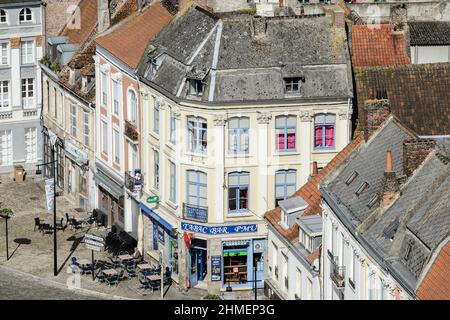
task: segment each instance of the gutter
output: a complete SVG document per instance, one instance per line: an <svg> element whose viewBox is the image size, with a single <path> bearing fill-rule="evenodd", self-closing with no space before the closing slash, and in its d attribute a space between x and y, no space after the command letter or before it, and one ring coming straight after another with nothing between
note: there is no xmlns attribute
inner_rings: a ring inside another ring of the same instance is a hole
<svg viewBox="0 0 450 320"><path fill-rule="evenodd" d="M383 258L373 246L360 234L355 231L351 222L348 218L346 214L337 204L327 190L322 186L320 186L319 191L321 192L322 196L325 201L330 207L339 219L350 234L366 249L370 256L374 258L377 263L386 271L398 282L402 285L403 288L407 291L409 295L415 299L417 299L416 295L414 290L403 276L394 269L396 268L391 268L391 264Z"/></svg>

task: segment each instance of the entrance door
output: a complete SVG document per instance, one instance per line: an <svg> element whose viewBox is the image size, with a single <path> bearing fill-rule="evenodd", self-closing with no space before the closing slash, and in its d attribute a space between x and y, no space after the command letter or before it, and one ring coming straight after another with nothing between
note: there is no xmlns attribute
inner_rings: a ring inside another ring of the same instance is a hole
<svg viewBox="0 0 450 320"><path fill-rule="evenodd" d="M197 249L193 249L191 250L190 276L191 288L196 286L198 283L198 254L197 256L198 251Z"/></svg>

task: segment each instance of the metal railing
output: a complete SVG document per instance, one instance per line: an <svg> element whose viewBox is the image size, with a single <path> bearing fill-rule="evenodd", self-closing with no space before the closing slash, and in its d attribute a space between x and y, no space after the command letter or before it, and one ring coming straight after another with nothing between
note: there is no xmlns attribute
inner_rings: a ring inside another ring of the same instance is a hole
<svg viewBox="0 0 450 320"><path fill-rule="evenodd" d="M208 208L206 207L192 205L185 203L183 203L183 215L185 219L197 221L202 222L208 222Z"/></svg>
<svg viewBox="0 0 450 320"><path fill-rule="evenodd" d="M330 269L330 278L334 284L337 289L343 289L345 286L345 266L339 266L338 263L338 258L339 257L330 255L330 253L328 250L329 257L331 262Z"/></svg>

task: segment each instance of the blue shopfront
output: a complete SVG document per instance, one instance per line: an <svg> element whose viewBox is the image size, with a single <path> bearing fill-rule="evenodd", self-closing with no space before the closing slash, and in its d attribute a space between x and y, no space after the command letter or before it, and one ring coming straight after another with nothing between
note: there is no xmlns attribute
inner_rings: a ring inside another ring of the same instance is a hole
<svg viewBox="0 0 450 320"><path fill-rule="evenodd" d="M178 259L179 255L178 248L178 239L176 230L172 226L171 224L161 217L154 211L141 202L139 206L145 216L149 217L151 224L151 237L150 248L144 248L154 260L159 260L159 251L163 249L164 255L164 264L170 268L172 274L172 278L177 282L179 270Z"/></svg>
<svg viewBox="0 0 450 320"><path fill-rule="evenodd" d="M266 239L258 238L253 239L245 234L258 233L258 225L253 224L222 226L217 227L181 222L181 230L192 233L195 237L191 240L190 253L190 258L188 262L189 277L192 287L196 285L198 281L201 281L206 278L207 269L211 270L211 282L221 282L222 288L230 287L236 287L249 288L253 287L255 278L256 277L258 287L263 289L264 283L264 252ZM220 251L215 252L210 249L209 256L207 253L208 243L212 241L220 241ZM221 240L224 236L228 239L236 238L236 240ZM220 235L220 239L216 237Z"/></svg>

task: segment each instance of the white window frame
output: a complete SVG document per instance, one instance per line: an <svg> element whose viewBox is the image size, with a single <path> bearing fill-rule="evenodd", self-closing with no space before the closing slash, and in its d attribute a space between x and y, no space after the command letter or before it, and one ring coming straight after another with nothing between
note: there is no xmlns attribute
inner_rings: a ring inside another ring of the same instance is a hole
<svg viewBox="0 0 450 320"><path fill-rule="evenodd" d="M302 290L302 273L300 269L298 268L296 268L296 284L295 293L300 300L303 297L301 296Z"/></svg>
<svg viewBox="0 0 450 320"><path fill-rule="evenodd" d="M176 204L177 202L177 175L176 164L171 161L169 161L169 166L170 182L170 186L169 199L172 203Z"/></svg>
<svg viewBox="0 0 450 320"><path fill-rule="evenodd" d="M136 125L137 124L138 114L138 104L137 95L136 93L133 89L129 88L127 92L127 96L128 114L128 121ZM134 105L132 98L134 95Z"/></svg>
<svg viewBox="0 0 450 320"><path fill-rule="evenodd" d="M35 41L33 40L24 40L20 42L21 65L25 65L34 64L35 62ZM31 51L31 52L28 51L32 50Z"/></svg>
<svg viewBox="0 0 450 320"><path fill-rule="evenodd" d="M35 127L31 127L29 128L25 128L25 138L26 162L29 163L35 163L37 160L37 128Z"/></svg>
<svg viewBox="0 0 450 320"><path fill-rule="evenodd" d="M105 106L106 107L108 107L109 92L109 88L108 75L106 72L101 72L101 83L102 89L101 104Z"/></svg>
<svg viewBox="0 0 450 320"><path fill-rule="evenodd" d="M160 125L161 111L161 107L159 103L155 97L153 100L153 132L158 135L159 135L160 131Z"/></svg>
<svg viewBox="0 0 450 320"><path fill-rule="evenodd" d="M0 24L8 24L8 12L6 10L2 9L0 9ZM4 20L6 21L1 21L2 18L6 19Z"/></svg>
<svg viewBox="0 0 450 320"><path fill-rule="evenodd" d="M102 150L101 152L106 155L110 154L109 153L108 151L109 147L108 130L108 123L106 119L101 119L101 136Z"/></svg>
<svg viewBox="0 0 450 320"><path fill-rule="evenodd" d="M77 137L77 106L75 103L71 102L70 105L70 131L71 135L75 138Z"/></svg>
<svg viewBox="0 0 450 320"><path fill-rule="evenodd" d="M90 135L89 120L90 115L89 111L83 110L83 143L87 146L89 147L90 145L90 140L89 133Z"/></svg>
<svg viewBox="0 0 450 320"><path fill-rule="evenodd" d="M114 163L120 166L121 164L121 143L120 130L118 127L114 126L113 129L113 149L114 147L113 154L113 159Z"/></svg>
<svg viewBox="0 0 450 320"><path fill-rule="evenodd" d="M0 110L4 111L10 109L11 107L11 98L10 81L4 80L6 81L0 81ZM5 94L5 88L7 89Z"/></svg>
<svg viewBox="0 0 450 320"><path fill-rule="evenodd" d="M24 8L19 11L19 22L20 24L24 23L28 23L33 22L34 14L33 15L33 10L29 8ZM22 20L22 16L23 14L23 18Z"/></svg>
<svg viewBox="0 0 450 320"><path fill-rule="evenodd" d="M119 116L120 112L120 84L118 80L113 79L112 81L113 101L113 114L117 116Z"/></svg>
<svg viewBox="0 0 450 320"><path fill-rule="evenodd" d="M153 165L154 163L153 169L153 173L154 177L153 182L153 187L155 190L159 190L160 184L160 160L159 151L157 150L153 150Z"/></svg>
<svg viewBox="0 0 450 320"><path fill-rule="evenodd" d="M35 106L35 90L36 92L35 79L33 78L22 78L21 81L21 86L22 106L25 108L34 108ZM30 90L30 85L32 85L32 90ZM24 89L24 82L25 84L25 92ZM32 92L32 95L30 95L30 92Z"/></svg>
<svg viewBox="0 0 450 320"><path fill-rule="evenodd" d="M7 66L9 65L10 57L10 47L9 42L2 41L1 43L0 41L0 66ZM4 62L5 60L6 58L6 62Z"/></svg>
<svg viewBox="0 0 450 320"><path fill-rule="evenodd" d="M0 130L0 166L8 166L12 165L13 161L13 135L12 130L8 129L10 130ZM6 150L6 154L5 156L5 152Z"/></svg>

